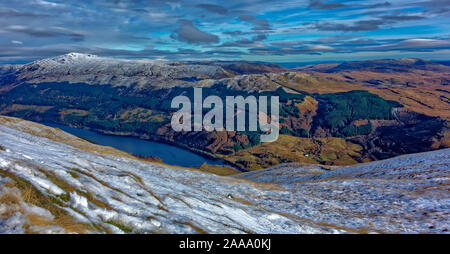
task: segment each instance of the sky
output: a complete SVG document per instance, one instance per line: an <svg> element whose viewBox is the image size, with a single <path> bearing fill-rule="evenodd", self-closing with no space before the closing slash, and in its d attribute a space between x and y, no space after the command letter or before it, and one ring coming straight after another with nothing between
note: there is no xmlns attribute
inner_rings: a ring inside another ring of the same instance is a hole
<svg viewBox="0 0 450 254"><path fill-rule="evenodd" d="M292 62L331 62L364 60L371 59L412 57L433 60L450 60L450 0L357 0L353 1L291 0L229 0L191 1L173 0L164 1L148 0L143 1L137 0L0 0L0 63L23 63L72 52L88 53L103 56L132 59L203 60L237 60L285 63Z"/></svg>

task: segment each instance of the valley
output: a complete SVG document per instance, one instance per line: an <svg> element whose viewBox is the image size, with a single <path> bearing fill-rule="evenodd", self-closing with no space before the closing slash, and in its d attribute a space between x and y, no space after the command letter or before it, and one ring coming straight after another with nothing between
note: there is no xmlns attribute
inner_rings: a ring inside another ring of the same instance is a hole
<svg viewBox="0 0 450 254"><path fill-rule="evenodd" d="M192 62L136 61L106 58L75 53L42 60L21 66L2 66L0 73L2 83L0 87L0 114L12 116L39 122L46 122L86 129L106 134L129 136L175 145L209 157L224 160L243 170L255 170L282 163L301 162L328 165L347 165L389 158L397 155L434 150L449 147L448 113L450 109L450 103L446 101L449 67L435 63L416 59L378 60L364 62L309 66L289 70L275 65L260 63L230 62ZM193 97L193 87L203 87L204 97L209 95L226 96L280 96L280 139L272 144L260 143L259 132L174 132L170 125L170 117L176 111L169 106L173 97L182 94ZM370 81L377 79L378 83Z"/></svg>

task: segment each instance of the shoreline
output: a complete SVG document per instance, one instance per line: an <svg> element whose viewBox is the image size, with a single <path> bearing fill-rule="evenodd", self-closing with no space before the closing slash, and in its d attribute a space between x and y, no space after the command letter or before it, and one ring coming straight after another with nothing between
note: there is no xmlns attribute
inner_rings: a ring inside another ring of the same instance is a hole
<svg viewBox="0 0 450 254"><path fill-rule="evenodd" d="M122 137L135 138L140 140L147 141L155 142L176 147L186 150L193 153L206 159L222 162L224 165L216 165L219 166L230 167L244 173L250 171L245 169L241 166L225 159L221 157L218 157L210 153L181 144L173 142L169 140L162 138L158 136L142 135L138 135L133 133L123 132L106 131L101 129L97 129L84 126L67 125L63 123L57 122L37 122L44 125L51 124L56 124L76 129L81 129L91 131L96 133L113 137ZM209 165L216 166L213 164L209 164L206 162ZM71 135L78 136L73 134ZM86 141L93 142L88 140Z"/></svg>

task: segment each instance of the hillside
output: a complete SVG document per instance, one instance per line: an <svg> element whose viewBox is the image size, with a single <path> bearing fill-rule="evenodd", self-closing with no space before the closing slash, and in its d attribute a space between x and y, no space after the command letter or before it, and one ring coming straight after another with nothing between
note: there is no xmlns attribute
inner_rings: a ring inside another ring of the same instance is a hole
<svg viewBox="0 0 450 254"><path fill-rule="evenodd" d="M424 232L429 233L448 232L449 222L450 197L448 190L450 163L450 149L427 153L404 156L388 160L344 168L291 164L230 177L223 177L194 170L141 161L117 150L92 144L56 129L14 118L0 116L0 233L65 233L69 232L86 233L100 232L113 233L325 233L403 233Z"/></svg>
<svg viewBox="0 0 450 254"><path fill-rule="evenodd" d="M325 64L313 65L296 68L296 70L314 75L325 77L338 81L364 87L369 91L379 95L386 99L394 100L404 105L410 110L425 114L432 116L440 116L446 119L450 119L450 102L448 85L450 84L450 66L434 62L419 59L409 58L394 60L388 59L347 62L336 64Z"/></svg>

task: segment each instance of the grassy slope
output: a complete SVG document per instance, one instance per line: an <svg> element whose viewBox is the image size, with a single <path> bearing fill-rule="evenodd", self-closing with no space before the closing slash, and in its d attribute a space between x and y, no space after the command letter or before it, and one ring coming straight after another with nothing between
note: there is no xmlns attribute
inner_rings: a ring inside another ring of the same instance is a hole
<svg viewBox="0 0 450 254"><path fill-rule="evenodd" d="M270 143L266 143L244 150L238 152L230 156L225 157L228 161L245 165L248 169L255 170L275 165L281 163L295 162L310 163L318 163L332 165L346 165L358 163L356 159L360 156L360 152L362 148L358 145L348 142L341 138L337 138L333 137L312 139L306 138L295 137L287 135L281 135L277 141Z"/></svg>

